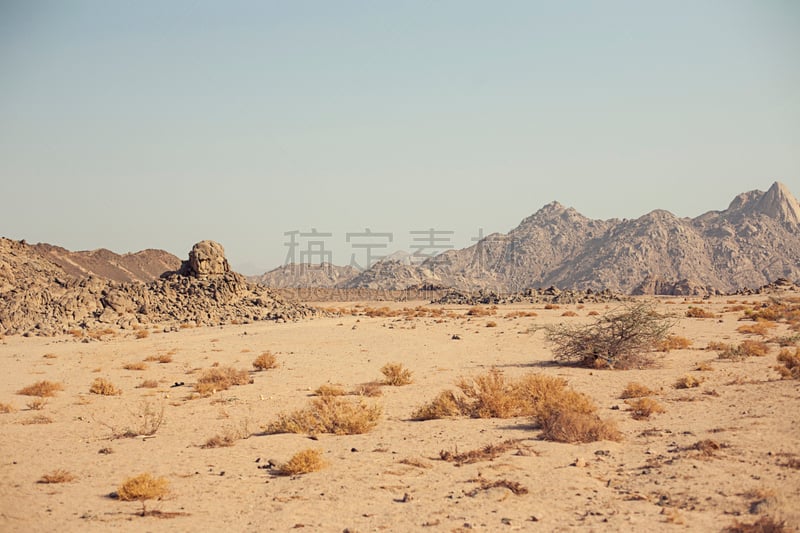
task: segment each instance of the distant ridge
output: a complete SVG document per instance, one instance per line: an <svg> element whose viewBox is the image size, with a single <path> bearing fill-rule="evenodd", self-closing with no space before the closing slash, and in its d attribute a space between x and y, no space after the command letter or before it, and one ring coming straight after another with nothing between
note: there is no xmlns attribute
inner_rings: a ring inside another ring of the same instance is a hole
<svg viewBox="0 0 800 533"><path fill-rule="evenodd" d="M421 286L449 287L465 291L490 290L501 292L519 292L531 288L554 286L582 290L610 290L627 294L693 294L726 293L745 288L758 288L780 278L800 281L800 204L784 184L776 182L765 192L756 190L739 194L724 211L710 211L694 218L680 218L665 210L655 210L633 220L593 220L557 202L547 204L506 234L494 233L469 248L447 251L416 266L386 260L337 283L336 287L399 290Z"/></svg>

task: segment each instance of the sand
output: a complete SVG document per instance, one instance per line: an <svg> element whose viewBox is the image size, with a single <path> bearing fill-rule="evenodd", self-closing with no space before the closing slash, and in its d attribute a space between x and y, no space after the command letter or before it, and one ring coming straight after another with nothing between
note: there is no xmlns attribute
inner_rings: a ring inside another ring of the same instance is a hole
<svg viewBox="0 0 800 533"><path fill-rule="evenodd" d="M751 337L737 332L742 312L722 312L730 299L718 298L702 303L662 298L658 308L680 317L673 333L692 340L690 348L655 354L653 367L635 370L597 370L555 365L541 326L564 321L589 322L588 311L608 312L605 304L544 309L542 305L501 306L492 317L466 317L467 307L445 306L456 318L424 318L344 316L281 324L263 323L151 333L144 339L124 331L87 343L69 336L53 338L6 337L0 341L0 402L18 409L0 416L0 531L286 531L564 531L719 530L738 521L752 524L762 516L784 521L791 529L800 525L800 380L782 380L774 369L779 346L771 343L769 356L734 361L718 359L716 352L704 349L710 341L735 343ZM601 417L617 422L623 441L570 444L541 441L540 432L527 418L410 420L412 411L463 376L474 376L495 367L514 378L532 372L562 377L597 403ZM381 366L398 361L413 372L413 384L397 387L382 386L380 397L364 399L381 405L384 411L375 430L359 435L264 434L263 429L280 414L307 405L315 388L327 383L349 389L382 378ZM265 350L276 355L278 368L251 373L253 382L200 398L192 392L200 370L216 365L252 370L251 362ZM125 479L146 472L169 479L169 497L147 503L148 516L140 516L141 503L119 501L113 494ZM635 421L619 393L632 380L650 387L667 412ZM268 465L283 463L306 448L319 449L329 466L320 471L298 476L280 476ZM465 452L512 439L518 442L494 459L458 466L440 459L440 451ZM16 394L23 387L41 380L57 381L65 387L38 410L27 407L35 398ZM121 436L127 430L141 430L145 409L158 413L163 408L163 421L153 435ZM89 393L91 383L102 376L123 391L108 397ZM211 436L228 434L239 438L230 447L202 448ZM61 468L75 477L65 483L38 483L42 476ZM705 307L721 317L697 319L682 316L690 305ZM171 363L147 362L144 370L125 370L124 365L169 353ZM673 384L688 373L703 380L699 387L679 390ZM708 456L693 447L706 439L716 446ZM506 318L513 311L536 311L537 317ZM783 323L767 337L792 335ZM157 380L157 388L136 388L145 380ZM371 304L397 308L425 303ZM561 317L569 309L579 316ZM695 370L703 362L710 370Z"/></svg>

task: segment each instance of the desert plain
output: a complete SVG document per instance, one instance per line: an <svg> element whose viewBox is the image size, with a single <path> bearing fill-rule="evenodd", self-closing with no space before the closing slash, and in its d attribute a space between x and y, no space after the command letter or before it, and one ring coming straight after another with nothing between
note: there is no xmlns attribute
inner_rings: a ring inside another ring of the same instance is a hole
<svg viewBox="0 0 800 533"><path fill-rule="evenodd" d="M555 364L546 328L554 324L590 322L624 304L616 302L560 305L526 304L484 306L478 314L465 305L436 305L425 302L350 302L317 304L329 309L327 316L285 323L267 322L177 329L113 330L48 337L7 336L0 340L0 403L6 412L0 415L0 531L359 531L717 531L754 524L782 524L786 531L800 526L800 382L776 371L780 350L796 350L797 334L785 321L773 321L760 333L747 332L746 311L770 304L772 295L709 298L641 297L675 319L671 332L689 345L653 353L650 366L625 370ZM530 417L413 419L415 411L461 380L493 372L513 381L532 373L561 378L596 404L598 416L619 428L619 439L571 443L543 440L541 428ZM379 412L375 426L361 434L281 433L269 430L281 416L309 406L324 389L347 393L341 399ZM144 473L167 480L168 492L144 502L122 501L118 492L124 481ZM223 390L197 388L198 378L210 369L231 367L247 377L242 384ZM663 411L638 416L621 394L632 382L644 386ZM316 472L288 474L280 470L296 453L311 449L325 464ZM747 340L766 343L767 354L720 358L720 344L735 346ZM411 372L411 384L390 386L381 370L392 362ZM42 380L61 386L50 396L18 393ZM274 368L256 369L252 361L267 352L274 356ZM688 310L700 308L706 318L687 317ZM90 389L99 377L111 388Z"/></svg>

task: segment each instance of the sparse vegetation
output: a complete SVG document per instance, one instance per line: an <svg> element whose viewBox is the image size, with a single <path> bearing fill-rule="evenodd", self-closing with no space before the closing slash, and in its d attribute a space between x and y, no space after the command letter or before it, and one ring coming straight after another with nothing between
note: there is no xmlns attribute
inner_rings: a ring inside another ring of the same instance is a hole
<svg viewBox="0 0 800 533"><path fill-rule="evenodd" d="M685 389L698 387L704 380L703 378L699 378L694 376L690 374L686 374L677 380L675 384L675 388L681 389Z"/></svg>
<svg viewBox="0 0 800 533"><path fill-rule="evenodd" d="M296 453L288 462L280 466L276 473L289 476L305 474L321 470L327 466L327 462L323 459L321 450L311 449L307 449Z"/></svg>
<svg viewBox="0 0 800 533"><path fill-rule="evenodd" d="M577 317L578 315L578 313L569 309L561 314L562 317Z"/></svg>
<svg viewBox="0 0 800 533"><path fill-rule="evenodd" d="M796 347L793 352L790 348L785 348L780 351L777 358L779 365L774 368L780 373L782 378L787 379L791 378L796 379L800 379L800 348Z"/></svg>
<svg viewBox="0 0 800 533"><path fill-rule="evenodd" d="M383 383L392 386L403 386L413 383L412 372L400 363L386 363L380 370L384 377Z"/></svg>
<svg viewBox="0 0 800 533"><path fill-rule="evenodd" d="M440 459L447 462L451 462L458 466L465 464L469 464L484 461L490 461L511 450L521 450L527 447L521 444L521 439L510 439L496 444L489 444L481 448L460 453L456 450L452 452L445 450L440 451Z"/></svg>
<svg viewBox="0 0 800 533"><path fill-rule="evenodd" d="M489 321L486 323L486 327L489 328L494 328L498 325L496 321Z"/></svg>
<svg viewBox="0 0 800 533"><path fill-rule="evenodd" d="M36 482L42 484L52 484L65 483L70 482L76 479L74 475L68 471L63 469L58 469L44 475Z"/></svg>
<svg viewBox="0 0 800 533"><path fill-rule="evenodd" d="M146 362L156 362L162 364L171 363L173 360L172 354L166 353L168 354L162 354L154 356L150 356L145 359Z"/></svg>
<svg viewBox="0 0 800 533"><path fill-rule="evenodd" d="M734 524L723 529L721 533L789 533L793 530L786 527L786 522L767 516L763 516L752 523L741 522L737 520Z"/></svg>
<svg viewBox="0 0 800 533"><path fill-rule="evenodd" d="M29 402L25 405L31 410L41 410L45 408L48 403L48 399L43 397L37 397Z"/></svg>
<svg viewBox="0 0 800 533"><path fill-rule="evenodd" d="M692 345L692 341L686 338L681 336L671 335L667 335L665 339L658 344L658 350L666 352L673 350L687 349Z"/></svg>
<svg viewBox="0 0 800 533"><path fill-rule="evenodd" d="M275 355L268 351L265 351L256 358L252 363L253 366L256 370L261 371L272 369L277 367L277 359Z"/></svg>
<svg viewBox="0 0 800 533"><path fill-rule="evenodd" d="M195 388L196 392L202 396L207 396L226 390L235 385L244 385L254 382L246 370L238 370L231 367L223 367L215 366L202 372L198 378Z"/></svg>
<svg viewBox="0 0 800 533"><path fill-rule="evenodd" d="M343 387L339 385L327 384L323 384L317 388L314 392L314 396L342 396L347 395L347 391Z"/></svg>
<svg viewBox="0 0 800 533"><path fill-rule="evenodd" d="M144 362L131 362L133 363L128 363L123 366L124 369L129 370L142 371L147 369L148 367L146 363Z"/></svg>
<svg viewBox="0 0 800 533"><path fill-rule="evenodd" d="M685 316L691 318L717 318L717 315L703 308L697 307L691 307L686 311Z"/></svg>
<svg viewBox="0 0 800 533"><path fill-rule="evenodd" d="M665 408L660 402L648 397L641 397L634 399L626 400L626 402L629 405L631 414L634 419L640 420L647 419L652 415L666 412Z"/></svg>
<svg viewBox="0 0 800 533"><path fill-rule="evenodd" d="M766 336L770 330L777 327L777 323L768 320L759 319L755 323L742 325L737 328L737 332L744 334L748 334L762 336Z"/></svg>
<svg viewBox="0 0 800 533"><path fill-rule="evenodd" d="M563 363L573 363L589 367L606 366L623 369L641 366L649 362L648 352L656 349L665 338L673 324L672 319L656 312L652 303L645 302L628 306L622 310L604 315L587 325L561 324L547 327L547 338L554 346L553 352L556 360Z"/></svg>
<svg viewBox="0 0 800 533"><path fill-rule="evenodd" d="M149 330L145 329L141 329L136 331L135 336L138 339L143 339L148 338L150 334Z"/></svg>
<svg viewBox="0 0 800 533"><path fill-rule="evenodd" d="M169 481L164 477L155 477L148 473L144 473L137 476L126 479L119 487L116 493L119 500L124 501L138 501L142 503L142 511L141 515L145 516L147 512L145 505L148 500L161 499L168 495L169 491Z"/></svg>
<svg viewBox="0 0 800 533"><path fill-rule="evenodd" d="M585 443L603 440L618 441L623 438L613 421L600 419L597 415L574 411L566 410L564 411L555 411L541 420L541 424L544 439L557 442L572 443Z"/></svg>
<svg viewBox="0 0 800 533"><path fill-rule="evenodd" d="M651 389L637 382L629 382L625 388L620 395L621 400L622 399L639 398L649 396L655 393Z"/></svg>
<svg viewBox="0 0 800 533"><path fill-rule="evenodd" d="M354 401L341 397L331 396L324 396L313 399L308 407L291 413L280 415L277 420L267 427L266 433L298 433L313 434L329 433L339 435L361 434L369 431L375 427L382 413L382 409L379 405L369 404L362 400Z"/></svg>
<svg viewBox="0 0 800 533"><path fill-rule="evenodd" d="M21 395L42 397L54 397L56 392L63 390L63 386L61 383L44 380L35 383L17 391L17 394Z"/></svg>
<svg viewBox="0 0 800 533"><path fill-rule="evenodd" d="M117 395L121 394L121 390L108 380L104 378L99 377L94 380L90 386L89 393L107 396Z"/></svg>
<svg viewBox="0 0 800 533"><path fill-rule="evenodd" d="M0 402L0 414L6 414L16 412L17 410L12 404Z"/></svg>
<svg viewBox="0 0 800 533"><path fill-rule="evenodd" d="M143 380L138 386L137 384L137 388L157 388L158 386L158 381L150 379L146 379L148 380Z"/></svg>

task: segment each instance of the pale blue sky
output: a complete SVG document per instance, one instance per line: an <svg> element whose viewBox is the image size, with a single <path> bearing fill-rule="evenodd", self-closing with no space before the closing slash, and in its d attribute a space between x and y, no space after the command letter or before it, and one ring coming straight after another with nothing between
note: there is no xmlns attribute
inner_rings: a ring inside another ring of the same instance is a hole
<svg viewBox="0 0 800 533"><path fill-rule="evenodd" d="M348 263L353 251L344 234L367 229L395 234L391 249L409 249L410 231L432 228L454 231L452 245L464 247L479 230L507 232L546 203L557 200L593 218L633 218L660 207L683 217L725 207L738 192L767 188L778 179L800 196L800 1L776 1L424 1L81 1L0 0L0 235L80 249L104 247L120 252L159 247L184 257L195 240L214 239L224 244L233 265L250 273L278 267L286 256L284 231L316 229L334 234L327 242L336 263Z"/></svg>

